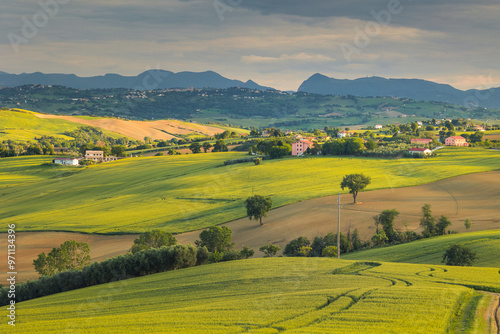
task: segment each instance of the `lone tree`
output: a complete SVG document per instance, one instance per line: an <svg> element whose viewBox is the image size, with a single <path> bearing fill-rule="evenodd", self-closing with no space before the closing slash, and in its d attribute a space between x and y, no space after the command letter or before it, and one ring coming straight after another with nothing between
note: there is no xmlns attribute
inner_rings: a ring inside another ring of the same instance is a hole
<svg viewBox="0 0 500 334"><path fill-rule="evenodd" d="M262 217L267 217L267 212L271 210L272 206L272 201L270 197L265 197L260 195L256 195L246 199L245 202L247 211L247 215L251 221L252 219L260 221L260 226L263 225L262 221Z"/></svg>
<svg viewBox="0 0 500 334"><path fill-rule="evenodd" d="M366 176L361 173L362 174L351 174L344 176L344 177L340 185L342 189L348 188L350 193L352 194L354 199L354 203L356 203L356 199L359 191L361 191L367 187L371 182L371 177L367 176Z"/></svg>
<svg viewBox="0 0 500 334"><path fill-rule="evenodd" d="M196 247L206 247L209 252L218 252L220 253L228 250L234 246L234 243L231 243L232 233L231 229L225 226L220 227L218 226L213 226L206 230L202 231L199 236L200 240L195 241Z"/></svg>
<svg viewBox="0 0 500 334"><path fill-rule="evenodd" d="M277 245L271 244L267 244L269 245L263 245L258 249L266 255L263 257L272 257L277 254L277 252L281 250L281 247Z"/></svg>
<svg viewBox="0 0 500 334"><path fill-rule="evenodd" d="M77 242L73 240L64 242L59 248L54 248L46 255L44 252L38 255L37 259L33 260L33 265L38 273L43 276L52 276L56 273L68 270L75 269L81 270L85 266L89 264L91 259L90 254L90 249L87 243L83 242Z"/></svg>
<svg viewBox="0 0 500 334"><path fill-rule="evenodd" d="M436 226L435 219L432 215L431 207L429 204L425 204L422 208L423 217L420 220L420 225L423 229L422 236L425 237L433 237L436 231Z"/></svg>
<svg viewBox="0 0 500 334"><path fill-rule="evenodd" d="M134 244L131 249L131 253L136 253L143 250L147 250L153 248L159 248L163 246L171 246L177 243L176 239L171 233L163 231L159 229L153 229L153 230L141 234L138 239L134 239Z"/></svg>
<svg viewBox="0 0 500 334"><path fill-rule="evenodd" d="M464 223L464 225L467 231L470 230L472 224L470 219L468 218L467 218Z"/></svg>
<svg viewBox="0 0 500 334"><path fill-rule="evenodd" d="M446 265L457 266L472 266L472 265L476 258L476 253L471 250L470 248L463 246L459 244L452 244L446 251L444 255L442 260Z"/></svg>

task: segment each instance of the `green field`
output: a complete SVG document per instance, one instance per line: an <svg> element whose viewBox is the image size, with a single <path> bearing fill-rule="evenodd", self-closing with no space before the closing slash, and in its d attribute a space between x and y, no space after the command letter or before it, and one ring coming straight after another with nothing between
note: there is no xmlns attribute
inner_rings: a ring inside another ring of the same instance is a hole
<svg viewBox="0 0 500 334"><path fill-rule="evenodd" d="M452 244L457 243L465 245L477 253L477 259L473 265L483 267L500 267L500 236L500 230L484 231L449 235L427 239L399 245L366 250L344 255L343 258L351 260L362 260L413 263L440 264L444 253L444 249Z"/></svg>
<svg viewBox="0 0 500 334"><path fill-rule="evenodd" d="M43 164L51 162L52 157L21 157L0 159L0 197L2 204L0 211L0 220L3 231L8 223L17 223L19 231L72 231L106 233L119 233L140 232L153 228L161 228L174 233L193 230L230 221L245 216L244 200L254 194L272 196L274 208L303 200L326 196L341 192L339 184L344 174L362 172L372 177L372 183L367 190L418 185L464 174L497 170L500 165L500 152L482 149L447 148L439 151L439 156L428 159L401 159L397 160L351 157L326 157L290 158L279 160L268 160L259 166L249 163L224 166L222 161L247 156L243 153L227 153L135 158L86 167L66 167Z"/></svg>
<svg viewBox="0 0 500 334"><path fill-rule="evenodd" d="M482 286L494 290L500 289L498 268L463 268L425 265L359 262L321 258L269 258L228 262L185 269L106 284L58 294L16 304L18 321L12 332L31 333L274 333L489 333L490 323L483 315L492 298L465 286Z"/></svg>
<svg viewBox="0 0 500 334"><path fill-rule="evenodd" d="M63 133L67 131L72 131L77 129L83 125L60 119L47 119L36 117L34 112L17 109L12 110L0 109L0 141L3 140L26 141L33 140L37 137L46 136L51 136L68 140L74 139L71 137L65 136ZM116 139L124 137L125 136L106 130L101 130L107 135Z"/></svg>

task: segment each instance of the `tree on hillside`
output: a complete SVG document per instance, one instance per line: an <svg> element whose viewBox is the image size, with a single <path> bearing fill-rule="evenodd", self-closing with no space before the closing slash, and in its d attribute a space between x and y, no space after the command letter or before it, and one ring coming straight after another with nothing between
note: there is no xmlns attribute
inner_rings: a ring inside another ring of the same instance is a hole
<svg viewBox="0 0 500 334"><path fill-rule="evenodd" d="M362 174L351 174L344 176L344 177L340 185L342 189L348 188L350 193L352 194L354 199L354 203L356 203L356 199L359 191L361 191L367 187L370 183L371 181L371 177L367 176L366 176L361 173Z"/></svg>
<svg viewBox="0 0 500 334"><path fill-rule="evenodd" d="M310 242L306 237L300 237L291 241L286 245L284 250L283 253L285 256L294 257L302 256L304 255L300 252L304 249L302 248L309 246Z"/></svg>
<svg viewBox="0 0 500 334"><path fill-rule="evenodd" d="M394 209L390 210L385 210L378 216L378 220L380 224L381 224L387 238L388 238L388 242L393 242L397 240L397 234L393 227L395 218L399 215L398 211Z"/></svg>
<svg viewBox="0 0 500 334"><path fill-rule="evenodd" d="M213 147L212 153L213 152L227 152L228 150L228 148L223 139L218 139Z"/></svg>
<svg viewBox="0 0 500 334"><path fill-rule="evenodd" d="M420 220L420 225L423 229L422 234L423 237L430 237L434 235L436 230L435 219L432 215L431 207L429 204L425 204L422 208L423 217Z"/></svg>
<svg viewBox="0 0 500 334"><path fill-rule="evenodd" d="M471 220L468 218L467 218L464 223L464 225L467 231L470 230L471 226Z"/></svg>
<svg viewBox="0 0 500 334"><path fill-rule="evenodd" d="M269 245L263 245L258 249L266 255L263 257L272 257L277 254L277 252L281 250L281 247L277 245L271 244L267 244Z"/></svg>
<svg viewBox="0 0 500 334"><path fill-rule="evenodd" d="M201 153L201 147L202 147L200 143L196 142L192 143L189 147L189 148L192 152L193 154L200 153Z"/></svg>
<svg viewBox="0 0 500 334"><path fill-rule="evenodd" d="M225 226L220 227L218 226L213 226L206 230L202 231L199 236L200 240L195 241L196 247L206 247L209 252L223 252L228 250L234 246L234 243L231 243L232 235L232 230Z"/></svg>
<svg viewBox="0 0 500 334"><path fill-rule="evenodd" d="M116 146L112 146L111 150L111 154L118 157L126 157L126 153L125 148L126 150L125 146L121 145L114 145Z"/></svg>
<svg viewBox="0 0 500 334"><path fill-rule="evenodd" d="M163 246L171 246L176 244L177 242L176 238L171 233L157 229L152 230L141 234L137 240L136 238L130 252L135 253L143 250L147 250L153 248L159 248Z"/></svg>
<svg viewBox="0 0 500 334"><path fill-rule="evenodd" d="M453 244L448 248L443 256L442 262L447 265L456 266L472 266L472 265L476 258L476 253L469 248L465 246L458 244Z"/></svg>
<svg viewBox="0 0 500 334"><path fill-rule="evenodd" d="M446 228L450 226L452 223L448 219L446 216L442 215L439 219L436 225L436 231L435 229L437 235L444 235L446 232Z"/></svg>
<svg viewBox="0 0 500 334"><path fill-rule="evenodd" d="M326 246L322 251L322 256L325 257L330 257L332 258L337 257L337 247L335 246Z"/></svg>
<svg viewBox="0 0 500 334"><path fill-rule="evenodd" d="M206 153L212 148L212 144L208 142L204 142L202 146L205 153Z"/></svg>
<svg viewBox="0 0 500 334"><path fill-rule="evenodd" d="M43 276L51 276L57 273L68 270L75 269L81 270L85 266L89 264L91 259L90 255L90 249L87 243L83 242L77 242L74 240L64 242L59 248L54 248L46 255L44 252L38 255L37 259L33 260L33 265L38 273Z"/></svg>
<svg viewBox="0 0 500 334"><path fill-rule="evenodd" d="M381 245L385 243L389 240L386 235L384 230L382 229L372 236L371 241L372 241L374 245Z"/></svg>
<svg viewBox="0 0 500 334"><path fill-rule="evenodd" d="M251 221L252 219L260 221L260 226L263 225L262 221L262 217L267 217L267 212L271 210L272 206L272 199L269 197L265 197L260 195L256 195L245 199L245 203L247 211L247 215Z"/></svg>

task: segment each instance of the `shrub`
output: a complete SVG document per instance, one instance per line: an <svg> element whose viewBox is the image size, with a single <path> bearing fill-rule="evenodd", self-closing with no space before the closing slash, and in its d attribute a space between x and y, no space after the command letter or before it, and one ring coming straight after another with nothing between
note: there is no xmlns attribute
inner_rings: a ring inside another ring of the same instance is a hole
<svg viewBox="0 0 500 334"><path fill-rule="evenodd" d="M267 244L269 245L264 245L259 248L259 250L265 254L265 257L272 257L277 254L277 252L281 250L281 247L277 245L271 244Z"/></svg>
<svg viewBox="0 0 500 334"><path fill-rule="evenodd" d="M442 262L447 265L456 266L472 266L472 265L476 258L476 253L469 248L465 246L458 244L453 244L448 248L443 256Z"/></svg>

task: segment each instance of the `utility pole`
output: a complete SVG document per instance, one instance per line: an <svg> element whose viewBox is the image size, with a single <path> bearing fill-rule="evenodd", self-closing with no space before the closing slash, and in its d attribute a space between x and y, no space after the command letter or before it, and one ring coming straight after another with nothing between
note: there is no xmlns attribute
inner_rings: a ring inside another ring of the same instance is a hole
<svg viewBox="0 0 500 334"><path fill-rule="evenodd" d="M338 197L338 218L337 235L337 258L340 259L340 209L341 205L340 198L341 200L341 195L339 192Z"/></svg>

